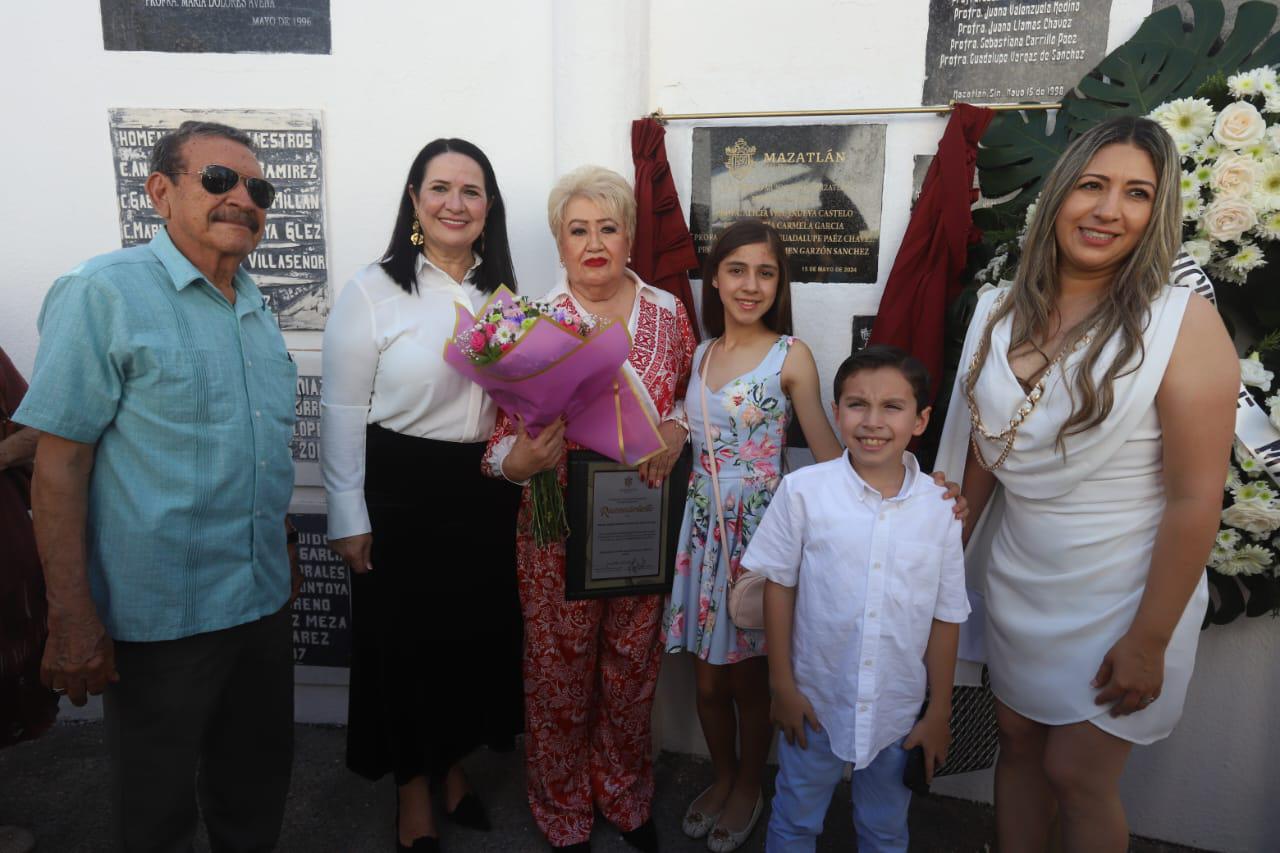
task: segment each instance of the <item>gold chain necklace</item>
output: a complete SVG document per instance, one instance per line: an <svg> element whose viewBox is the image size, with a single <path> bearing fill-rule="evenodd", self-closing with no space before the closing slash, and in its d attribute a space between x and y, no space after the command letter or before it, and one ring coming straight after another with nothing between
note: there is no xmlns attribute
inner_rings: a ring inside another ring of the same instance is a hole
<svg viewBox="0 0 1280 853"><path fill-rule="evenodd" d="M1090 329L1071 346L1062 348L1042 372L1040 378L1030 390L1011 418L1008 427L998 433L992 433L983 423L973 390L966 381L966 398L970 414L971 426L971 442L977 461L986 471L994 471L1003 466L1012 450L1018 429L1035 409L1044 392L1049 377L1063 362L1067 357L1090 343L1095 329ZM982 452L977 439L977 432L990 441L1005 443L995 463L988 463ZM982 348L976 348L969 367L969 375L973 374L979 367L978 358ZM1006 294L1001 294L991 308L993 314L997 311ZM987 331L988 341L994 324Z"/></svg>

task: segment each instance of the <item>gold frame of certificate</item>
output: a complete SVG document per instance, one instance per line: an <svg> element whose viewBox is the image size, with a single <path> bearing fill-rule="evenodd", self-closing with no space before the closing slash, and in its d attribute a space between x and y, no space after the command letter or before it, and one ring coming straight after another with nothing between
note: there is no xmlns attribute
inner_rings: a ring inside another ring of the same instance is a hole
<svg viewBox="0 0 1280 853"><path fill-rule="evenodd" d="M634 468L588 450L569 451L566 509L570 532L565 544L565 596L567 600L630 595L664 594L670 591L674 577L676 554L691 469L691 454L687 447L659 488L649 488Z"/></svg>

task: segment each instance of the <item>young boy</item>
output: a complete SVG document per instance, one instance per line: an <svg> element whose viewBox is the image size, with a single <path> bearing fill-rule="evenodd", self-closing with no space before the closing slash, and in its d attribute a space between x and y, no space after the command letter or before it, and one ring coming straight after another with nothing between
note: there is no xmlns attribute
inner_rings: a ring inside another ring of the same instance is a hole
<svg viewBox="0 0 1280 853"><path fill-rule="evenodd" d="M910 439L923 433L928 423L928 373L920 362L895 347L874 346L854 354L841 365L835 377L833 413L847 453L837 459L805 468L785 477L742 560L742 566L766 575L765 611L773 716L785 736L778 744L779 769L766 845L768 852L813 851L835 786L846 762L853 762L854 821L860 852L907 851L910 790L902 783L908 748L923 746L927 779L944 762L949 742L950 703L960 624L967 617L960 521L953 517L952 505L906 449ZM930 694L929 710L917 721L927 682Z"/></svg>

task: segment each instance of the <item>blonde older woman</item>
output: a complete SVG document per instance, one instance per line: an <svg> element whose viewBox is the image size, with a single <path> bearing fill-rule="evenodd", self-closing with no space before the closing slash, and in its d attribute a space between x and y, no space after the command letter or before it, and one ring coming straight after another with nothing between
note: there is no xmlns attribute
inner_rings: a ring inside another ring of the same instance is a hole
<svg viewBox="0 0 1280 853"><path fill-rule="evenodd" d="M654 850L657 844L650 813L653 788L650 716L661 653L659 634L662 599L655 595L567 601L564 597L564 548L560 543L538 548L529 529L530 493L524 489L517 532L517 575L525 626L524 662L528 798L536 821L553 847L587 849L595 804L637 849ZM640 475L655 485L667 476L688 434L683 415L683 398L696 342L689 319L678 299L641 281L626 265L635 231L636 201L625 179L604 168L587 166L562 177L550 194L547 213L565 273L546 298L576 315L590 315L626 324L633 341L629 359L663 420L659 429L669 450L641 466ZM565 447L560 426L547 429L531 440L520 426L501 416L484 462L487 473L523 483L540 470L556 469L562 485L566 481Z"/></svg>

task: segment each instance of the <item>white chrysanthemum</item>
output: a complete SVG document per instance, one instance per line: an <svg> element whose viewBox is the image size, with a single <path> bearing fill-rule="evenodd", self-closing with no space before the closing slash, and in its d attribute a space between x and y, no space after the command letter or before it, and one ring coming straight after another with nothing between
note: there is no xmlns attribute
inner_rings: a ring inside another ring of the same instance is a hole
<svg viewBox="0 0 1280 853"><path fill-rule="evenodd" d="M1232 270L1224 264L1218 263L1213 263L1206 271L1211 279L1216 283L1229 283L1238 285L1242 285L1246 283L1246 277L1239 273Z"/></svg>
<svg viewBox="0 0 1280 853"><path fill-rule="evenodd" d="M1237 549L1225 564L1231 564L1235 570L1232 574L1247 575L1253 575L1258 574L1271 567L1272 561L1271 553L1265 548L1254 544L1250 544Z"/></svg>
<svg viewBox="0 0 1280 853"><path fill-rule="evenodd" d="M1238 98L1249 97L1258 94L1258 81L1251 72L1243 72L1229 76L1227 81L1229 93Z"/></svg>
<svg viewBox="0 0 1280 853"><path fill-rule="evenodd" d="M1233 455L1237 465L1244 474L1251 475L1259 472L1263 469L1257 460L1243 443L1236 441L1233 447Z"/></svg>
<svg viewBox="0 0 1280 853"><path fill-rule="evenodd" d="M1234 548L1225 547L1215 544L1211 550L1208 561L1208 565L1216 570L1234 554Z"/></svg>
<svg viewBox="0 0 1280 853"><path fill-rule="evenodd" d="M1267 408L1270 421L1275 428L1280 431L1280 395L1270 397L1266 400L1265 404Z"/></svg>
<svg viewBox="0 0 1280 853"><path fill-rule="evenodd" d="M1276 70L1270 66L1262 66L1252 71L1258 91L1266 97L1270 97L1280 91L1280 87Z"/></svg>
<svg viewBox="0 0 1280 853"><path fill-rule="evenodd" d="M1176 142L1186 141L1193 145L1203 139L1212 131L1216 115L1208 100L1197 98L1184 98L1172 101L1162 105L1153 112L1150 117L1164 128Z"/></svg>
<svg viewBox="0 0 1280 853"><path fill-rule="evenodd" d="M1182 217L1183 221L1194 221L1200 218L1206 208L1203 199L1197 194L1195 195L1183 195L1181 199Z"/></svg>
<svg viewBox="0 0 1280 853"><path fill-rule="evenodd" d="M1222 155L1226 149L1214 136L1209 136L1204 142L1199 145L1194 154L1195 159L1202 161L1211 161Z"/></svg>
<svg viewBox="0 0 1280 853"><path fill-rule="evenodd" d="M1260 165L1253 190L1255 207L1265 210L1280 209L1280 155L1268 156Z"/></svg>
<svg viewBox="0 0 1280 853"><path fill-rule="evenodd" d="M1258 388L1265 392L1270 390L1274 374L1263 366L1259 354L1255 351L1248 358L1240 359L1241 382L1246 385Z"/></svg>
<svg viewBox="0 0 1280 853"><path fill-rule="evenodd" d="M1260 508L1275 509L1273 503L1278 494L1267 483L1265 479L1251 480L1243 483L1237 488L1230 490L1238 505L1255 505Z"/></svg>
<svg viewBox="0 0 1280 853"><path fill-rule="evenodd" d="M1201 188L1202 182L1198 180L1194 171L1184 171L1181 176L1180 183L1180 192L1183 198L1193 195L1198 196Z"/></svg>
<svg viewBox="0 0 1280 853"><path fill-rule="evenodd" d="M1264 137L1256 142L1241 149L1241 154L1246 156L1258 162L1262 161L1270 155L1271 150L1269 141Z"/></svg>
<svg viewBox="0 0 1280 853"><path fill-rule="evenodd" d="M1280 240L1280 210L1273 210L1259 217L1259 221L1254 230L1254 233L1264 240Z"/></svg>
<svg viewBox="0 0 1280 853"><path fill-rule="evenodd" d="M1216 546L1226 549L1233 549L1240 543L1242 538L1238 530L1228 528L1219 530L1215 540Z"/></svg>
<svg viewBox="0 0 1280 853"><path fill-rule="evenodd" d="M1208 263L1211 257L1212 251L1212 247L1209 241L1200 239L1195 239L1184 242L1182 247L1193 260L1202 267Z"/></svg>
<svg viewBox="0 0 1280 853"><path fill-rule="evenodd" d="M1273 114L1280 113L1280 91L1267 97L1264 106L1264 112Z"/></svg>
<svg viewBox="0 0 1280 853"><path fill-rule="evenodd" d="M1239 245L1237 252L1225 261L1228 268L1237 273L1245 274L1266 264L1265 257L1257 245L1248 241L1242 241Z"/></svg>

